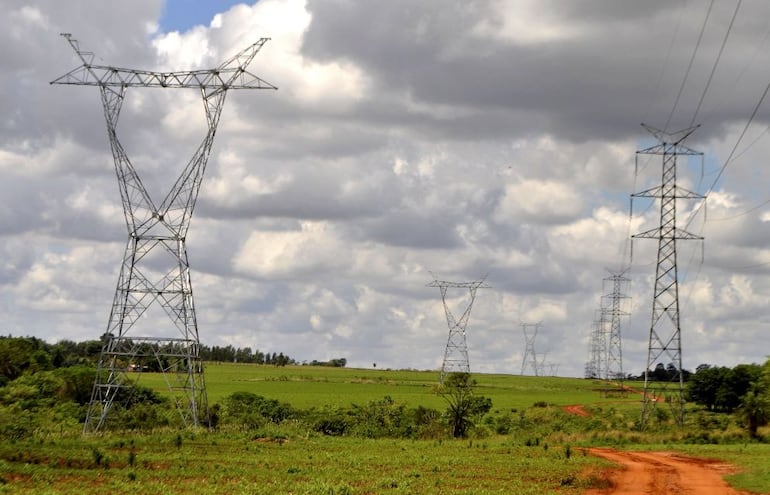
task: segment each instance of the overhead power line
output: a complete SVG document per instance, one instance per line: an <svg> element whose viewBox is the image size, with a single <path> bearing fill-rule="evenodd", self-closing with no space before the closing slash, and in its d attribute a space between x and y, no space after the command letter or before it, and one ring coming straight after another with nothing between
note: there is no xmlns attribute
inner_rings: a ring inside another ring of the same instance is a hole
<svg viewBox="0 0 770 495"><path fill-rule="evenodd" d="M724 173L725 170L732 161L736 151L750 126L751 125L767 95L770 90L770 83L768 83L753 110L743 129L731 151L708 190L703 196L704 200L699 203L697 207L693 209L685 225L685 229L689 226L697 214L698 214L705 204L705 200L714 189Z"/></svg>
<svg viewBox="0 0 770 495"><path fill-rule="evenodd" d="M677 107L680 99L685 87L691 70L696 56L701 44L704 32L714 4L714 0L711 0L705 17L694 49L689 62L683 79L678 92L673 106L666 121L663 131L667 131Z"/></svg>
<svg viewBox="0 0 770 495"><path fill-rule="evenodd" d="M718 54L713 65L705 87L699 101L690 123L690 127L694 125L703 102L713 78L727 42L742 2L742 0L738 0L737 4L722 43ZM711 5L713 5L713 0L712 0Z"/></svg>

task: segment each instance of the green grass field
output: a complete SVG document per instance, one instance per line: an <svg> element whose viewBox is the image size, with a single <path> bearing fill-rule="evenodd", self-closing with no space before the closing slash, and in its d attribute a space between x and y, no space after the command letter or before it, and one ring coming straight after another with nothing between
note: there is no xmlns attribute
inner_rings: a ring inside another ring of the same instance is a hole
<svg viewBox="0 0 770 495"><path fill-rule="evenodd" d="M172 432L132 438L114 436L50 442L8 445L0 448L1 493L81 495L85 493L111 493L116 495L197 493L202 494L294 494L317 495L388 494L542 494L546 493L577 494L590 482L590 472L598 460L576 453L567 458L564 449L518 446L508 439L498 438L482 441L446 441L376 440L311 436L278 441L241 434L186 434L179 443Z"/></svg>
<svg viewBox="0 0 770 495"><path fill-rule="evenodd" d="M411 407L420 405L435 408L444 408L444 401L433 392L438 380L438 372L430 371L358 369L303 366L276 367L269 365L206 363L205 372L209 403L221 402L225 397L237 391L246 391L284 402L301 409L326 406L348 406L353 403L361 404L388 396ZM529 407L537 401L558 405L583 404L588 405L614 403L619 404L640 404L640 396L632 394L622 397L602 397L597 390L605 385L597 381L572 378L474 374L478 383L477 394L492 398L494 409L502 411ZM165 394L165 383L160 374L147 374L140 376L140 383Z"/></svg>
<svg viewBox="0 0 770 495"><path fill-rule="evenodd" d="M740 471L727 477L735 487L758 494L770 494L770 444L740 443L742 431L732 422L710 432L711 441L730 441L724 445L690 445L687 439L700 438L700 424L709 419L694 411L684 431L666 426L644 433L631 430L640 410L640 394L631 393L624 397L602 395L600 381L569 378L474 374L478 384L476 393L493 399L492 417L508 415L523 421L509 434L499 435L489 426L481 436L460 440L368 439L354 436L332 437L317 433L300 421L291 420L278 425L270 424L251 430L226 427L216 432L166 429L140 433L109 432L82 438L78 429L49 432L30 440L0 441L0 494L85 494L89 493L136 494L171 494L190 492L202 494L277 494L336 495L401 494L575 494L601 483L596 474L607 462L582 454L581 446L607 445L625 449L675 450L691 455L721 459L736 466ZM285 367L208 363L205 370L209 404L220 403L233 392L243 391L286 402L298 409L359 406L388 396L412 409L420 405L441 410L447 406L435 391L438 372L289 366ZM159 374L138 374L139 383L165 394L165 383ZM592 414L585 418L566 413L561 406L581 404Z"/></svg>

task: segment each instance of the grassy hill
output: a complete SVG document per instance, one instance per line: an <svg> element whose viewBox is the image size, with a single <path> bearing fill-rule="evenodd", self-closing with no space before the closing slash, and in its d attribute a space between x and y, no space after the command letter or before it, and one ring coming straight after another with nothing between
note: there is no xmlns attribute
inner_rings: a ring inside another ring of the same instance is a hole
<svg viewBox="0 0 770 495"><path fill-rule="evenodd" d="M205 369L206 386L210 403L220 402L233 392L244 391L288 403L297 408L304 409L315 407L361 404L387 396L410 407L422 406L443 409L444 400L433 392L440 373L435 371L357 369L308 366L284 366L225 363L207 363ZM631 393L626 397L603 397L599 390L607 385L599 381L574 378L525 376L494 374L472 374L478 383L477 394L492 398L494 409L504 411L514 409L521 410L539 401L561 406L573 404L598 405L609 403L634 405L640 403L640 395ZM147 373L139 377L139 383L164 394L165 384L161 375Z"/></svg>

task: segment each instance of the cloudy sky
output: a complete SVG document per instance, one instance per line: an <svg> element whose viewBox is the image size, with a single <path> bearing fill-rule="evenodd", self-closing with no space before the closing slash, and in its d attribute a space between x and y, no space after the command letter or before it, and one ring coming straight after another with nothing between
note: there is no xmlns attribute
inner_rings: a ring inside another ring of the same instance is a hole
<svg viewBox="0 0 770 495"><path fill-rule="evenodd" d="M448 330L438 289L426 287L433 277L463 283L485 277L493 288L479 290L467 331L471 370L519 374L525 345L521 322L542 322L535 349L564 376L582 376L588 353L588 339L607 275L629 261L629 235L656 227L659 212L653 204L637 202L629 220L629 194L655 186L661 179L661 160L645 158L635 167L635 152L655 143L639 123L672 130L702 124L686 144L704 153L704 163L680 161L679 184L709 196L706 206L683 200L678 205L679 226L706 239L678 243L684 366L764 361L768 353L770 277L768 168L770 103L761 101L770 79L770 3L758 0L716 2L710 12L708 0L638 2L609 0L431 1L261 0L257 3L217 2L220 12L162 0L108 1L9 0L0 19L0 237L0 333L49 339L97 339L105 330L127 234L97 88L48 84L79 64L60 32L71 33L99 64L154 70L211 68L261 37L271 37L249 68L279 90L229 92L187 241L201 341L210 345L248 346L305 360L344 357L356 367L436 369L441 366ZM194 90L129 89L117 132L153 197L161 199L204 135L206 115ZM636 239L629 273L629 318L623 322L624 369L640 373L645 363L657 242ZM450 290L452 309L461 314L469 293Z"/></svg>

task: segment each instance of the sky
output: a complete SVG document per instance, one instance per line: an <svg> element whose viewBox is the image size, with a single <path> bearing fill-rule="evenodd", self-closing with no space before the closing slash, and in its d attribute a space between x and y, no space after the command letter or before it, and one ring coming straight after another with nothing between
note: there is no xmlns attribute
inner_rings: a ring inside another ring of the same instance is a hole
<svg viewBox="0 0 770 495"><path fill-rule="evenodd" d="M438 288L426 287L434 279L467 283L485 277L491 288L478 290L466 332L470 366L473 372L521 373L525 344L522 323L542 323L534 347L553 373L583 377L589 339L609 274L628 264L623 336L623 369L638 374L645 367L658 243L629 237L659 224L658 205L636 199L630 216L630 194L654 187L661 181L661 157L636 157L636 152L656 143L640 123L671 131L701 125L686 141L704 160L679 160L678 184L708 197L707 201L678 200L678 225L706 240L678 242L683 367L763 362L770 353L767 337L770 278L768 174L770 103L762 99L770 79L770 3L758 0L715 3L710 13L708 0L671 1L549 0L423 1L261 0L257 3L215 2L9 0L0 21L0 122L0 334L32 335L50 341L96 339L105 331L127 235L98 89L48 84L80 64L60 33L70 33L100 64L160 71L212 68L262 37L270 38L248 67L278 91L229 91L187 238L200 340L205 344L282 352L300 361L345 357L350 367L439 369L449 332ZM153 198L162 197L203 138L206 118L196 90L128 89L117 134ZM454 314L461 314L470 300L468 290L450 289L448 302Z"/></svg>

